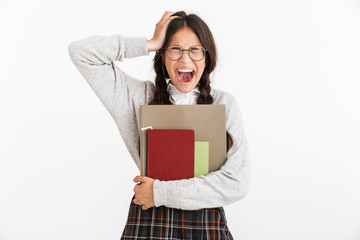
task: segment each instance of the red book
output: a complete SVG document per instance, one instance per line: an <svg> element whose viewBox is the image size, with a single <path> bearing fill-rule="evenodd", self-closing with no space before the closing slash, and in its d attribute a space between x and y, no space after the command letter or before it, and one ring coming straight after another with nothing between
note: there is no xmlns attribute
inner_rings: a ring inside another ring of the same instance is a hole
<svg viewBox="0 0 360 240"><path fill-rule="evenodd" d="M174 180L185 179L194 177L194 157L195 135L195 131L188 129L149 129L147 135L147 176L152 178L166 181L169 180Z"/></svg>

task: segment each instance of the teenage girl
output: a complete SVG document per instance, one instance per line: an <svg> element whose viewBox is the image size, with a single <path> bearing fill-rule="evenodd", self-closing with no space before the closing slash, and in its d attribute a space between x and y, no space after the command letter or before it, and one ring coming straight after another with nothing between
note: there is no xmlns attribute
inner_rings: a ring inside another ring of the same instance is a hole
<svg viewBox="0 0 360 240"><path fill-rule="evenodd" d="M114 119L125 144L136 165L140 170L139 145L139 132L140 128L139 113L139 105L156 104L226 104L227 160L220 170L201 176L188 179L172 181L161 181L143 176L137 176L132 180L137 183L134 188L134 196L131 202L127 221L121 239L233 239L228 227L223 206L244 198L248 191L250 180L250 167L247 143L244 132L242 119L237 101L232 95L224 91L212 89L210 85L210 74L216 66L217 52L212 34L206 23L195 14L188 15L184 12L175 12L166 11L156 26L153 37L149 40L144 37L127 37L117 34L109 36L92 36L71 42L69 46L69 53L72 61ZM113 62L148 54L152 51L157 51L154 58L155 82L135 79L117 67Z"/></svg>

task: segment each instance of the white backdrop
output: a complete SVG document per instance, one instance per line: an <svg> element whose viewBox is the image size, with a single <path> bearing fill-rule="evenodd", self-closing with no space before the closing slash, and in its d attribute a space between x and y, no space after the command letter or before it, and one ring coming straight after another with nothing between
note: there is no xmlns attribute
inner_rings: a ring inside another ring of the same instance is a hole
<svg viewBox="0 0 360 240"><path fill-rule="evenodd" d="M129 36L144 36L151 38L156 24L165 10L184 10L198 14L208 23L214 35L220 55L218 67L213 76L213 87L234 93L239 101L251 150L252 180L250 191L246 198L225 207L229 228L236 239L257 240L301 240L360 240L360 110L360 1L311 0L293 1L280 0L210 1L97 1L24 1L1 0L0 5L0 179L0 240L79 239L119 239L125 223L134 185L132 179L139 173L125 147L112 118L72 63L68 55L68 44L72 41L92 35L108 35L119 33ZM144 80L153 78L152 63L153 54L116 63L129 74Z"/></svg>

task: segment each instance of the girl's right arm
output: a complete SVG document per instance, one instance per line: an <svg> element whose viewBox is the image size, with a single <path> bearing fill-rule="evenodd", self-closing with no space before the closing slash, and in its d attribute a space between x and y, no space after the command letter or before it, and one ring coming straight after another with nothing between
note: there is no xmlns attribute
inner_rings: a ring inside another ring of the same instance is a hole
<svg viewBox="0 0 360 240"><path fill-rule="evenodd" d="M119 69L114 63L114 61L122 61L126 58L130 58L148 54L147 41L146 37L126 37L116 34L117 35L106 36L96 35L71 42L68 47L69 54L72 61L77 68L104 105L111 114L117 116L127 114L120 110L132 102L129 96L145 100L146 82L134 79ZM144 96L138 96L140 92Z"/></svg>
<svg viewBox="0 0 360 240"><path fill-rule="evenodd" d="M113 61L122 61L126 58L130 58L148 54L147 41L145 37L125 37L121 35L104 36L96 35L71 42L68 47L70 57L76 67L90 86L114 119L123 140L129 152L137 166L140 167L139 150L139 111L140 105L145 105L151 97L153 85L152 81L144 81L138 80L128 75L116 66Z"/></svg>
<svg viewBox="0 0 360 240"><path fill-rule="evenodd" d="M96 35L74 41L69 44L68 49L71 60L114 119L117 125L124 142L136 164L140 169L139 148L139 111L140 105L144 105L152 99L152 89L154 85L152 81L140 81L130 76L121 70L114 62L143 55L148 55L150 51L156 51L162 46L165 36L165 31L170 20L168 19L172 12L166 12L156 26L153 38L149 41L144 37L126 37L118 34L109 36Z"/></svg>
<svg viewBox="0 0 360 240"><path fill-rule="evenodd" d="M155 51L160 49L164 42L167 27L170 22L175 16L170 16L175 12L166 11L160 20L156 25L152 39L148 40L144 37L127 37L120 35L104 36L98 35L89 37L71 42L68 47L69 54L72 61L107 109L113 116L130 117L121 109L130 110L126 107L130 104L134 106L143 105L149 100L149 87L153 83L141 81L134 79L119 69L113 62L116 61L122 61L126 58L130 58L148 54L151 51Z"/></svg>

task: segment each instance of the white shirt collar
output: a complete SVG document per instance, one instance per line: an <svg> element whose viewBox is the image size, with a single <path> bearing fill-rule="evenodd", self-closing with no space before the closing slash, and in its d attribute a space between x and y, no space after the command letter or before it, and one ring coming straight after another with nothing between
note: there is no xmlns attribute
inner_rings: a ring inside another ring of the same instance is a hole
<svg viewBox="0 0 360 240"><path fill-rule="evenodd" d="M187 93L180 92L171 82L170 79L166 79L167 83L167 89L170 95L170 101L174 104L179 105L183 105L196 104L197 97L200 95L200 90L199 92L198 87L195 88L191 91Z"/></svg>

